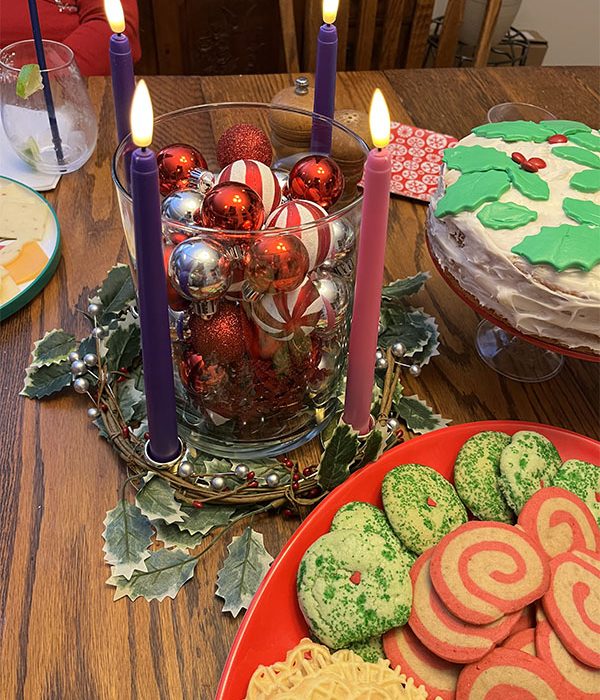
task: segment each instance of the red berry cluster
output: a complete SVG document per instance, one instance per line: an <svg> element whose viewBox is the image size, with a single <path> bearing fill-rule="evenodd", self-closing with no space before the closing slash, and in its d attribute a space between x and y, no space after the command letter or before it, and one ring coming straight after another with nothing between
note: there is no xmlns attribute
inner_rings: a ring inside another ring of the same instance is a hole
<svg viewBox="0 0 600 700"><path fill-rule="evenodd" d="M543 159L535 157L528 159L522 154L519 152L513 152L511 155L512 160L518 164L522 169L528 172L534 173L541 169L546 168L546 163Z"/></svg>

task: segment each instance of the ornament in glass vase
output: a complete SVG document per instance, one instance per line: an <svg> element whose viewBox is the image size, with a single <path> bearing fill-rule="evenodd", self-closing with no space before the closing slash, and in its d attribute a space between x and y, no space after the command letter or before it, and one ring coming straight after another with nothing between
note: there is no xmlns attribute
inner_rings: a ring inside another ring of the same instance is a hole
<svg viewBox="0 0 600 700"><path fill-rule="evenodd" d="M315 284L323 301L323 311L315 329L322 335L327 335L334 332L342 325L346 318L351 292L348 284L345 279L338 275L326 270L319 270L312 273L311 278Z"/></svg>
<svg viewBox="0 0 600 700"><path fill-rule="evenodd" d="M290 171L288 184L289 198L307 200L314 202L327 209L339 199L344 189L344 176L338 164L329 156L309 155L297 161Z"/></svg>
<svg viewBox="0 0 600 700"><path fill-rule="evenodd" d="M188 313L185 320L186 330L186 337L194 352L202 356L205 361L226 365L238 361L244 357L246 350L246 325L248 321L241 306L232 302L223 301L219 305L214 315L207 319L194 312Z"/></svg>
<svg viewBox="0 0 600 700"><path fill-rule="evenodd" d="M246 280L243 286L244 299L250 301L256 300L261 294L273 294L290 291L300 286L308 271L309 263L308 252L300 239L292 235L261 236L251 244L244 257L245 274Z"/></svg>
<svg viewBox="0 0 600 700"><path fill-rule="evenodd" d="M194 216L201 208L205 196L199 191L195 189L184 189L175 191L165 197L161 206L161 213L163 217L172 221L188 225L194 225Z"/></svg>
<svg viewBox="0 0 600 700"><path fill-rule="evenodd" d="M166 196L176 190L181 190L187 187L191 171L196 168L207 169L206 161L200 152L192 146L180 143L176 143L163 148L157 153L160 187L161 195Z"/></svg>
<svg viewBox="0 0 600 700"><path fill-rule="evenodd" d="M266 133L260 128L248 123L239 123L226 130L219 139L217 146L217 160L221 169L239 159L251 159L259 161L268 166L272 163L272 146Z"/></svg>
<svg viewBox="0 0 600 700"><path fill-rule="evenodd" d="M244 233L256 231L262 227L265 217L265 213L263 205L258 194L245 184L234 182L221 182L213 187L205 197L202 208L195 220L197 224L207 227L228 231Z"/></svg>
<svg viewBox="0 0 600 700"><path fill-rule="evenodd" d="M266 217L273 209L280 204L282 195L280 183L275 173L265 164L256 160L247 159L245 160L237 160L224 168L217 176L215 184L223 182L233 182L245 184L257 193L261 199Z"/></svg>

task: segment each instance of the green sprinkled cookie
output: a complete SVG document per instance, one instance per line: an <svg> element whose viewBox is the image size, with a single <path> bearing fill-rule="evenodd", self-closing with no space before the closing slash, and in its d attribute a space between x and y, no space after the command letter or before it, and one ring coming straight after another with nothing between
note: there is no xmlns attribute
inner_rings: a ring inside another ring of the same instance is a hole
<svg viewBox="0 0 600 700"><path fill-rule="evenodd" d="M586 503L600 527L600 467L588 462L576 459L572 459L563 463L556 474L553 481L553 485L567 490L573 493Z"/></svg>
<svg viewBox="0 0 600 700"><path fill-rule="evenodd" d="M509 505L517 515L530 497L541 488L551 485L555 475L561 464L561 459L554 445L544 436L532 431L520 431L513 435L511 443L503 450L500 460L500 473L499 484L503 495Z"/></svg>
<svg viewBox="0 0 600 700"><path fill-rule="evenodd" d="M454 469L454 478L455 486L459 496L464 503L478 519L497 521L512 524L514 520L514 516L510 508L499 490L499 475L500 457L504 448L511 442L510 435L501 432L485 431L473 436L466 441L458 453Z"/></svg>
<svg viewBox="0 0 600 700"><path fill-rule="evenodd" d="M308 625L314 635L322 642L333 649L347 648L349 644L382 634L393 627L406 624L412 604L412 588L408 569L398 550L379 534L350 530L336 530L320 537L305 553L300 564L297 577L298 602Z"/></svg>
<svg viewBox="0 0 600 700"><path fill-rule="evenodd" d="M372 663L376 663L380 659L384 659L385 655L383 650L383 646L381 636L377 636L368 639L364 641L356 642L349 645L348 649L352 651L362 658L365 662Z"/></svg>
<svg viewBox="0 0 600 700"><path fill-rule="evenodd" d="M382 486L382 497L385 512L393 530L404 546L410 550L419 554L439 542L442 537L467 521L467 513L453 486L437 472L429 467L417 464L405 464L392 469L384 479Z"/></svg>

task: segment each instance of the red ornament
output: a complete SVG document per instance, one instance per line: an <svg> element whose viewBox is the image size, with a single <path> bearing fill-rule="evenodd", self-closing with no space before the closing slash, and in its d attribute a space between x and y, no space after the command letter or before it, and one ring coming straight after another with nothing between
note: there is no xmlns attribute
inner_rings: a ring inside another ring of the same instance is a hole
<svg viewBox="0 0 600 700"><path fill-rule="evenodd" d="M215 391L223 382L226 376L225 370L217 365L208 365L199 354L197 354L192 351L186 351L183 356L179 364L179 372L181 380L186 389L192 393L199 395L210 390Z"/></svg>
<svg viewBox="0 0 600 700"><path fill-rule="evenodd" d="M512 160L518 164L521 165L527 160L523 154L519 152L513 152L511 155Z"/></svg>
<svg viewBox="0 0 600 700"><path fill-rule="evenodd" d="M272 294L289 291L298 287L308 272L309 262L307 250L300 239L291 235L275 235L262 237L253 243L245 256L246 278L253 290L259 293Z"/></svg>
<svg viewBox="0 0 600 700"><path fill-rule="evenodd" d="M335 203L343 192L345 179L341 169L333 159L327 156L309 155L299 160L293 167L289 175L289 196L293 199L302 199L312 201L326 208Z"/></svg>
<svg viewBox="0 0 600 700"><path fill-rule="evenodd" d="M245 123L241 123L231 127L222 134L217 145L217 159L220 167L223 168L237 160L244 159L251 159L259 161L269 166L272 161L272 148L268 136L261 128Z"/></svg>
<svg viewBox="0 0 600 700"><path fill-rule="evenodd" d="M560 143L566 143L568 140L567 136L566 136L562 134L556 134L551 136L546 139L549 143L553 144Z"/></svg>
<svg viewBox="0 0 600 700"><path fill-rule="evenodd" d="M191 170L196 168L207 169L207 164L201 153L193 147L185 144L177 143L164 147L158 152L157 157L161 194L165 196L176 190L183 189L187 186Z"/></svg>
<svg viewBox="0 0 600 700"><path fill-rule="evenodd" d="M202 208L195 222L206 227L230 231L247 232L256 231L261 228L265 218L264 207L257 193L249 187L241 183L229 182L223 182L213 187L205 197Z"/></svg>
<svg viewBox="0 0 600 700"><path fill-rule="evenodd" d="M521 168L526 171L529 172L534 173L538 172L538 167L530 160L528 160L521 164Z"/></svg>
<svg viewBox="0 0 600 700"><path fill-rule="evenodd" d="M215 184L230 181L245 184L255 191L260 196L267 216L281 201L281 186L274 172L265 164L256 160L237 160L224 168L216 178Z"/></svg>
<svg viewBox="0 0 600 700"><path fill-rule="evenodd" d="M219 305L215 314L208 320L202 319L198 314L190 314L187 323L190 335L190 342L194 352L202 356L205 362L211 361L223 366L241 359L245 353L245 345L244 330L242 318L244 314L243 309L234 303L222 301Z"/></svg>
<svg viewBox="0 0 600 700"><path fill-rule="evenodd" d="M539 169L542 169L547 167L547 166L546 162L542 159L540 158L534 157L529 159L529 163L533 164L535 166Z"/></svg>
<svg viewBox="0 0 600 700"><path fill-rule="evenodd" d="M183 311L189 306L189 302L181 297L172 285L168 272L171 255L174 249L174 246L168 246L163 249L165 271L166 275L168 304L170 308L176 311Z"/></svg>

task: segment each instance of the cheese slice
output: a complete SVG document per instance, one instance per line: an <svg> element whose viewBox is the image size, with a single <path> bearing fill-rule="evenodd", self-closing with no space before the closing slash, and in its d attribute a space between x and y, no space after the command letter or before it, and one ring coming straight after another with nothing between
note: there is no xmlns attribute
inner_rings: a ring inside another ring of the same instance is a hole
<svg viewBox="0 0 600 700"><path fill-rule="evenodd" d="M9 263L4 264L4 268L18 285L34 279L42 272L48 261L48 257L44 251L37 242L30 241L23 244L20 254Z"/></svg>

